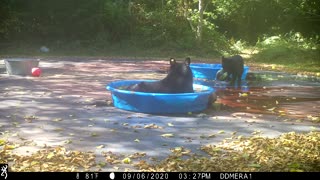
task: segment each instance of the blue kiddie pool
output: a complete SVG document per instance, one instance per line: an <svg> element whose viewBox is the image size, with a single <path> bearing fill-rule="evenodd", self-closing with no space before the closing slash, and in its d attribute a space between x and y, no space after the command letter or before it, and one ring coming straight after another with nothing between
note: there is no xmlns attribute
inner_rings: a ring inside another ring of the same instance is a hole
<svg viewBox="0 0 320 180"><path fill-rule="evenodd" d="M182 113L195 112L199 112L205 110L207 107L209 97L215 90L211 87L198 84L192 84L195 91L194 93L178 93L174 94L156 93L152 93L138 92L126 90L124 88L130 85L138 83L143 81L147 82L151 82L155 80L123 80L121 81L116 81L109 83L106 87L107 90L111 91L114 106L120 109L137 112L156 114Z"/></svg>
<svg viewBox="0 0 320 180"><path fill-rule="evenodd" d="M216 79L216 75L219 70L222 69L222 64L216 64L198 63L193 63L189 65L193 73L193 77L196 78L203 79L214 80ZM246 79L246 76L249 70L249 68L248 66L244 66L244 71L241 79L244 80Z"/></svg>

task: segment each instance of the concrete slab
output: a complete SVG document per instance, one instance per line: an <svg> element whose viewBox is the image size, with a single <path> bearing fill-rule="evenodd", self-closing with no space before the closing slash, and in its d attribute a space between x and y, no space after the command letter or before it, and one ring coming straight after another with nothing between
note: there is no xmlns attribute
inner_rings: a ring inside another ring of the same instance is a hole
<svg viewBox="0 0 320 180"><path fill-rule="evenodd" d="M135 61L91 59L70 60L49 59L40 60L40 66L43 72L42 77L30 77L10 76L4 73L0 74L0 138L20 144L14 151L18 154L29 154L47 146L63 146L70 150L93 151L99 160L104 160L103 153L109 152L126 155L142 152L146 153L145 159L153 158L162 159L169 155L171 148L182 147L193 150L192 152L201 154L200 145L220 143L224 138L230 137L234 134L248 136L260 130L262 136L275 137L283 133L294 131L299 132L308 132L312 130L320 130L319 123L313 123L309 121L298 121L294 118L281 117L270 114L256 114L236 109L226 109L198 114L169 116L151 115L120 110L107 103L112 100L110 94L105 88L106 84L112 81L122 79L162 79L168 66L167 61ZM114 169L114 165L107 165L102 171L122 171L126 168L135 168L124 164L116 164L120 169ZM172 134L172 137L163 137L162 134ZM294 107L298 106L300 102L296 102ZM260 93L264 95L265 91Z"/></svg>

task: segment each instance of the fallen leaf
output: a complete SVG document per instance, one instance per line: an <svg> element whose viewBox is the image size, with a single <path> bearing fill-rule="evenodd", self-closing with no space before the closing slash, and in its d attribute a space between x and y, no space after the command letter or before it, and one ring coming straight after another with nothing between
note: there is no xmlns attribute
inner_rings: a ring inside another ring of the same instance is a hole
<svg viewBox="0 0 320 180"><path fill-rule="evenodd" d="M54 157L54 153L52 152L51 152L47 155L47 159L52 159L50 158Z"/></svg>
<svg viewBox="0 0 320 180"><path fill-rule="evenodd" d="M31 166L33 166L37 164L41 164L37 161L32 161L31 164Z"/></svg>
<svg viewBox="0 0 320 180"><path fill-rule="evenodd" d="M133 159L142 158L140 157L145 157L146 155L146 153L144 152L137 152L129 156L129 158Z"/></svg>
<svg viewBox="0 0 320 180"><path fill-rule="evenodd" d="M172 127L175 126L171 123L167 123L168 126Z"/></svg>
<svg viewBox="0 0 320 180"><path fill-rule="evenodd" d="M261 166L262 165L256 164L248 164L249 167L260 168Z"/></svg>
<svg viewBox="0 0 320 180"><path fill-rule="evenodd" d="M6 141L2 139L0 139L0 146L4 145Z"/></svg>
<svg viewBox="0 0 320 180"><path fill-rule="evenodd" d="M106 163L101 161L98 163L99 168L100 167L105 167L106 165Z"/></svg>
<svg viewBox="0 0 320 180"><path fill-rule="evenodd" d="M56 128L52 131L57 131L57 132L65 130L62 128Z"/></svg>
<svg viewBox="0 0 320 180"><path fill-rule="evenodd" d="M239 93L239 97L248 97L248 94L246 93Z"/></svg>
<svg viewBox="0 0 320 180"><path fill-rule="evenodd" d="M206 136L204 135L200 135L201 140L202 139L206 138Z"/></svg>
<svg viewBox="0 0 320 180"><path fill-rule="evenodd" d="M126 164L130 164L131 163L131 159L127 157L128 158L125 158L121 161Z"/></svg>
<svg viewBox="0 0 320 180"><path fill-rule="evenodd" d="M320 122L320 117L313 117L312 116L311 121L316 122Z"/></svg>
<svg viewBox="0 0 320 180"><path fill-rule="evenodd" d="M57 118L53 119L53 121L58 122L64 120L61 118Z"/></svg>
<svg viewBox="0 0 320 180"><path fill-rule="evenodd" d="M69 140L64 141L64 143L68 144L72 143L72 140L69 139Z"/></svg>
<svg viewBox="0 0 320 180"><path fill-rule="evenodd" d="M101 149L105 147L105 145L99 145L101 146L96 146L97 149Z"/></svg>
<svg viewBox="0 0 320 180"><path fill-rule="evenodd" d="M174 137L174 135L170 133L166 133L168 134L163 134L160 136L168 138L170 137Z"/></svg>
<svg viewBox="0 0 320 180"><path fill-rule="evenodd" d="M254 135L258 135L262 133L261 132L260 130L256 130L250 134Z"/></svg>
<svg viewBox="0 0 320 180"><path fill-rule="evenodd" d="M274 111L276 107L272 107L274 108L266 109L269 111Z"/></svg>
<svg viewBox="0 0 320 180"><path fill-rule="evenodd" d="M91 136L94 137L98 136L98 134L94 132L93 133L92 131Z"/></svg>
<svg viewBox="0 0 320 180"><path fill-rule="evenodd" d="M153 123L151 124L145 125L144 128L147 129L161 129L163 128Z"/></svg>

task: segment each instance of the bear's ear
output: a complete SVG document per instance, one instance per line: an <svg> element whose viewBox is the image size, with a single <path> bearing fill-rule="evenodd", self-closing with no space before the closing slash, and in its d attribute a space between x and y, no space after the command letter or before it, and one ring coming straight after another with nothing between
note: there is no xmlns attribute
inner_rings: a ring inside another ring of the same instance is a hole
<svg viewBox="0 0 320 180"><path fill-rule="evenodd" d="M189 66L191 62L190 56L189 58L188 56L185 60L186 65L188 65Z"/></svg>
<svg viewBox="0 0 320 180"><path fill-rule="evenodd" d="M172 65L176 64L176 60L174 58L170 58L170 65Z"/></svg>

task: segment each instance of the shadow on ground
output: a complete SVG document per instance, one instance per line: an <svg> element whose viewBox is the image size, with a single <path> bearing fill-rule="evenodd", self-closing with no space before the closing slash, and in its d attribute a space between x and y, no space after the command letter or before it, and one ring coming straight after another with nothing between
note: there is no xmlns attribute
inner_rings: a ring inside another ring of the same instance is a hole
<svg viewBox="0 0 320 180"><path fill-rule="evenodd" d="M154 157L158 159L163 159L171 153L170 148L185 147L195 153L202 153L199 146L218 143L234 134L248 136L258 131L264 136L275 137L282 133L294 131L299 132L307 132L314 129L319 130L319 124L308 121L308 117L319 117L319 87L317 94L309 94L315 89L310 89L304 93L298 94L310 87L281 88L259 88L259 90L247 92L252 99L242 96L237 92L230 90L220 92L218 102L222 106L221 110L213 109L197 114L170 116L153 115L123 111L112 106L110 93L105 88L109 82L124 79L160 79L164 77L168 66L168 61L135 61L90 59L92 60L44 59L40 63L43 73L41 77L29 77L9 76L3 72L0 76L0 128L1 134L0 138L20 144L14 151L19 154L29 154L44 147L61 145L71 149L85 151L92 151L96 153L97 157L103 159L101 152L112 152L126 155L144 151L148 157ZM276 108L266 114L261 111L254 111L265 105L253 103L260 102L259 98L270 99L270 104L265 109ZM300 96L305 98L317 96L314 101L296 101ZM115 170L112 165L107 165L102 171ZM275 96L282 96L284 100L271 99ZM285 116L276 111L284 111L284 107L287 110ZM128 166L123 164L119 165L119 171ZM293 112L301 116L290 116Z"/></svg>

